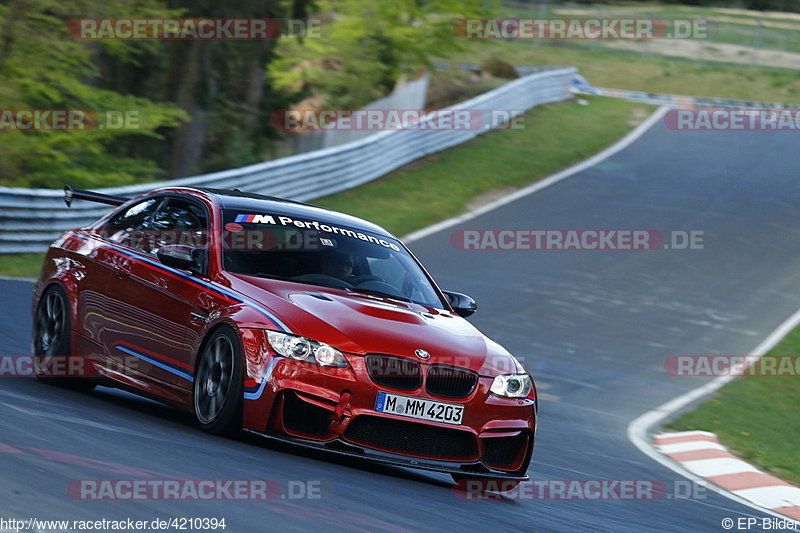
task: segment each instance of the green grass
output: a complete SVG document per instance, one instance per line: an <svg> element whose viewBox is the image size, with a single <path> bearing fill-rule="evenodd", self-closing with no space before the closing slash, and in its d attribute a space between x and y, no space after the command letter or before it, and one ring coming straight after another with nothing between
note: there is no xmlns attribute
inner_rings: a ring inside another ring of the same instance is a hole
<svg viewBox="0 0 800 533"><path fill-rule="evenodd" d="M314 201L318 205L352 214L380 224L396 234L402 235L461 213L469 202L477 196L498 189L518 188L588 157L617 140L632 128L632 116L643 118L651 112L652 107L609 98L593 98L587 107L573 102L552 104L536 108L525 115L523 129L506 129L489 132L470 142L422 159L368 184Z"/></svg>
<svg viewBox="0 0 800 533"><path fill-rule="evenodd" d="M0 255L0 275L5 276L34 278L39 272L42 265L44 254L13 254L11 255Z"/></svg>
<svg viewBox="0 0 800 533"><path fill-rule="evenodd" d="M733 44L750 47L755 46L759 39L758 35L759 31L757 26L741 24L722 24L709 30L709 41ZM764 54L770 50L777 50L795 53L800 53L800 40L798 36L799 27L794 30L779 28L765 27L760 37L759 52Z"/></svg>
<svg viewBox="0 0 800 533"><path fill-rule="evenodd" d="M608 17L657 18L668 22L674 20L707 20L707 42L753 46L760 32L760 48L764 50L768 49L800 52L800 40L798 33L800 22L793 19L769 17L769 12L761 13L755 12L751 15L730 14L717 11L713 6L697 7L663 4L643 3L637 4L632 3L621 5L577 6L555 6L548 4L547 8L543 10L538 7L528 7L520 5L502 7L502 15L508 17L531 18L604 18ZM770 23L792 26L792 28L772 27ZM759 19L766 24L760 29L754 22ZM571 13L569 8L578 8L581 13Z"/></svg>
<svg viewBox="0 0 800 533"><path fill-rule="evenodd" d="M595 86L654 92L796 104L800 104L800 77L795 70L772 68L755 68L745 65L714 62L697 62L692 60L617 50L592 49L592 43L550 41L544 44L535 44L529 41L506 42L496 41L467 41L461 51L446 61L481 63L490 57L499 57L515 65L574 65L586 79Z"/></svg>
<svg viewBox="0 0 800 533"><path fill-rule="evenodd" d="M795 104L800 104L800 77L795 70L710 61L713 54L705 53L703 62L691 59L607 48L599 41L513 41L472 40L464 42L463 49L444 61L481 63L490 57L499 57L515 65L568 65L577 67L585 78L596 86L653 92ZM754 17L721 14L710 7L699 8L648 3L607 6L600 6L600 11L582 6L587 12L579 15L565 14L560 6L540 11L538 7L504 6L503 16L528 18L549 17L593 17L602 16L655 17L667 20L684 18L703 19L723 16L744 21ZM708 46L715 42L737 44L749 46L753 44L758 27L741 24L717 23L709 24ZM765 27L761 47L762 56L768 48L800 51L800 37L797 31ZM784 23L794 23L790 20L777 20Z"/></svg>
<svg viewBox="0 0 800 533"><path fill-rule="evenodd" d="M800 483L800 463L797 446L800 441L800 375L786 376L747 376L738 378L725 386L711 399L668 425L673 430L705 430L715 432L723 444L741 458L789 482ZM800 328L793 330L773 351L769 355L800 355Z"/></svg>

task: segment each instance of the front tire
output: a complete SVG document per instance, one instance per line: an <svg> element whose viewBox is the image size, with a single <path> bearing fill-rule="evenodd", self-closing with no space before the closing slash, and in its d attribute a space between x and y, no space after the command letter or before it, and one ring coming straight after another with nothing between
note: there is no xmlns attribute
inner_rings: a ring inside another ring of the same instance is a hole
<svg viewBox="0 0 800 533"><path fill-rule="evenodd" d="M36 378L41 382L65 387L76 390L87 391L94 389L97 385L86 377L52 376L56 372L54 365L58 364L61 369L72 369L73 367L69 362L71 355L71 319L70 306L64 290L59 285L53 285L44 291L39 301L34 319L31 347L32 354L36 359Z"/></svg>
<svg viewBox="0 0 800 533"><path fill-rule="evenodd" d="M194 384L194 407L196 419L201 428L210 433L220 435L230 435L240 431L242 424L243 387L243 374L242 349L238 337L231 327L223 326L212 333L204 344L199 357Z"/></svg>

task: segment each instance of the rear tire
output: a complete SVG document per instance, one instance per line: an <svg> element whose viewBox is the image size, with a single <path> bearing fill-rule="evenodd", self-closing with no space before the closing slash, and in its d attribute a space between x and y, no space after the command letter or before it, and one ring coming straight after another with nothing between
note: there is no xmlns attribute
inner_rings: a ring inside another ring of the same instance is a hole
<svg viewBox="0 0 800 533"><path fill-rule="evenodd" d="M82 391L89 391L95 388L96 384L87 377L76 377L52 376L53 366L57 360L61 367L69 369L73 368L69 361L71 357L71 319L70 306L64 290L59 285L53 285L44 291L39 301L34 319L31 347L32 354L36 359L36 367L42 371L37 370L36 375L37 380L45 383ZM85 365L79 368L85 369Z"/></svg>
<svg viewBox="0 0 800 533"><path fill-rule="evenodd" d="M194 384L194 392L193 399L195 415L202 430L219 435L231 435L237 433L242 426L243 388L243 374L242 349L238 337L231 327L223 326L214 331L206 340L199 356Z"/></svg>

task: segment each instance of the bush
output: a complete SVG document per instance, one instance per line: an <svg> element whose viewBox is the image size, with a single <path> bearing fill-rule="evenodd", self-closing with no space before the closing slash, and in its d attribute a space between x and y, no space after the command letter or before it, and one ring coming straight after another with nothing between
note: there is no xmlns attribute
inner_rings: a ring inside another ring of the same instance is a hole
<svg viewBox="0 0 800 533"><path fill-rule="evenodd" d="M493 77L505 79L517 79L519 76L514 66L506 61L496 57L491 57L484 62L481 66L481 74L487 74Z"/></svg>

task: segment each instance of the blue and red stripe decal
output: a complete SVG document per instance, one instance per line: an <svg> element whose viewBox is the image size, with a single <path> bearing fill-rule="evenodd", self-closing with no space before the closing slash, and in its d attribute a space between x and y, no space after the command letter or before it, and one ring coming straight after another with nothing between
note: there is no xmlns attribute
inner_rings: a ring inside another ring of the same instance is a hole
<svg viewBox="0 0 800 533"><path fill-rule="evenodd" d="M268 361L264 370L261 376L261 382L254 385L244 387L244 398L248 400L256 400L261 397L267 384L270 380L273 371L277 363L282 358L274 354Z"/></svg>
<svg viewBox="0 0 800 533"><path fill-rule="evenodd" d="M110 251L123 256L139 263L153 268L198 288L206 290L224 298L230 302L244 305L254 310L266 318L275 325L277 329L286 332L292 331L271 313L257 304L246 300L235 293L216 284L199 279L184 272L164 265L157 261L137 253L128 251L117 245L91 237L73 233L71 236L85 241L94 240L99 242Z"/></svg>
<svg viewBox="0 0 800 533"><path fill-rule="evenodd" d="M111 252L130 259L141 264L155 269L169 276L185 282L193 286L215 294L232 303L244 305L256 311L275 325L276 329L291 333L290 329L271 313L260 306L219 285L199 279L184 272L164 265L157 261L137 253L129 251L118 245L89 236L71 233L70 236L80 240L89 241L96 241ZM194 376L190 365L127 343L117 343L113 347L122 352L136 357L165 370L190 382L194 382ZM244 399L257 400L262 396L273 370L280 357L273 356L267 364L260 383L244 387ZM237 222L239 217L252 219L253 215L238 215ZM247 222L250 220L241 220Z"/></svg>
<svg viewBox="0 0 800 533"><path fill-rule="evenodd" d="M143 348L126 343L117 343L112 347L122 352L140 359L180 377L190 382L194 382L194 376L192 371L190 365L150 351Z"/></svg>
<svg viewBox="0 0 800 533"><path fill-rule="evenodd" d="M114 348L124 353L135 357L182 378L192 383L194 382L194 376L190 365L168 357L128 343L121 342L113 345ZM243 387L244 399L253 400L259 399L262 395L265 389L274 368L280 358L279 356L272 356L268 362L262 374L261 382L256 384Z"/></svg>

